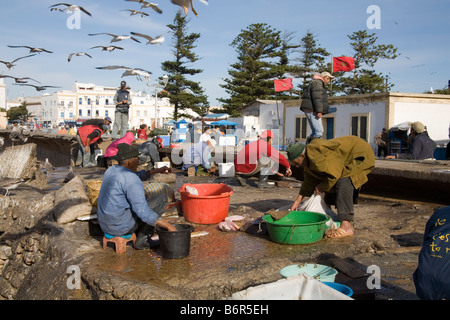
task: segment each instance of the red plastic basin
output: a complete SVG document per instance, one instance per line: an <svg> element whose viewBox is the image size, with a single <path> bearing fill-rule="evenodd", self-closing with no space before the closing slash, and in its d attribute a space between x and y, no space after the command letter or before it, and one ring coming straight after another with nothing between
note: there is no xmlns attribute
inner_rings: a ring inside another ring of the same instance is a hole
<svg viewBox="0 0 450 320"><path fill-rule="evenodd" d="M178 191L181 193L181 203L183 214L186 220L193 223L204 224L214 224L219 223L225 219L228 215L230 199L231 194L233 194L233 189L224 183L216 184L188 184L183 185ZM186 186L190 186L198 191L198 195L193 195L186 191Z"/></svg>

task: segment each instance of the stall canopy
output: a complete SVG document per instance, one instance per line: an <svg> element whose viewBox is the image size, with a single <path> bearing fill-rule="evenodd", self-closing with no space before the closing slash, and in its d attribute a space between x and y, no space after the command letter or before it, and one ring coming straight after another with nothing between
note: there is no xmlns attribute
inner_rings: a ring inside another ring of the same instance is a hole
<svg viewBox="0 0 450 320"><path fill-rule="evenodd" d="M390 128L390 130L395 131L402 130L400 131L405 131L409 130L410 126L411 123L409 122L405 122L398 124L393 126L393 127Z"/></svg>
<svg viewBox="0 0 450 320"><path fill-rule="evenodd" d="M226 126L230 125L233 126L237 126L237 123L231 121L225 120L219 120L221 121L216 121L211 123L211 125L217 125L221 126L222 125Z"/></svg>

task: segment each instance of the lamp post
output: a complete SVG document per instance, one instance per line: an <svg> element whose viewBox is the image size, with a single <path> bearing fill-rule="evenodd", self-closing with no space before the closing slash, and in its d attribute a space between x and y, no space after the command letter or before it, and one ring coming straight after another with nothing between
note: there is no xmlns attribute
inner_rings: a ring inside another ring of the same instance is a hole
<svg viewBox="0 0 450 320"><path fill-rule="evenodd" d="M155 88L155 128L159 127L158 126L157 103L158 88L159 89L163 89L165 88L167 84L169 79L168 75L164 74L166 75L163 75L162 80L163 84L162 85L158 83L156 84L150 85Z"/></svg>

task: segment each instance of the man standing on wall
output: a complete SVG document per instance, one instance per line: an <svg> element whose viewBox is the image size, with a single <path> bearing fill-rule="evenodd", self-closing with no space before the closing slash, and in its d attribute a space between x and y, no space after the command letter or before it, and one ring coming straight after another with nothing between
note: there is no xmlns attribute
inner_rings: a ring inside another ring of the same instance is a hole
<svg viewBox="0 0 450 320"><path fill-rule="evenodd" d="M113 127L112 136L113 138L122 138L126 134L128 126L129 116L129 111L131 100L131 95L127 88L127 83L124 81L121 82L121 87L116 93L113 100L116 106L115 114L115 118ZM120 136L118 137L117 136L120 129Z"/></svg>
<svg viewBox="0 0 450 320"><path fill-rule="evenodd" d="M321 138L323 133L322 116L328 113L329 109L328 102L328 96L326 86L335 78L328 72L323 72L320 74L316 74L303 95L300 108L305 114L312 132L311 133L306 142L308 144L312 140L316 138Z"/></svg>

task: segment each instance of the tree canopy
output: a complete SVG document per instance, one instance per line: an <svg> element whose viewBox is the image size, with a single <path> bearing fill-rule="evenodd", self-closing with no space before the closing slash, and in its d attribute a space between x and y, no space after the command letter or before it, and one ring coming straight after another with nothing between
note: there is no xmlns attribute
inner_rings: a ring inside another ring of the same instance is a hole
<svg viewBox="0 0 450 320"><path fill-rule="evenodd" d="M189 66L199 60L199 56L192 51L196 48L195 43L200 37L200 33L188 33L187 27L190 20L178 10L174 19L173 24L168 25L173 35L173 48L172 52L174 60L162 62L162 70L168 73L169 79L167 86L161 96L168 96L175 108L173 117L176 121L180 117L192 117L185 110L190 109L201 115L207 114L209 106L208 100L203 89L199 83L189 79L188 76L194 76L204 71L202 70L193 68Z"/></svg>

